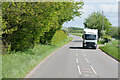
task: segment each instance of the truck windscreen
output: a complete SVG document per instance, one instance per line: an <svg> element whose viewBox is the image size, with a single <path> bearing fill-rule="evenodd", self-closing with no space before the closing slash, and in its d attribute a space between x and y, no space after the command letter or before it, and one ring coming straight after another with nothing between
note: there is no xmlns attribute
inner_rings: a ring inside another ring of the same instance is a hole
<svg viewBox="0 0 120 80"><path fill-rule="evenodd" d="M85 34L85 39L88 40L96 40L96 35L90 34Z"/></svg>

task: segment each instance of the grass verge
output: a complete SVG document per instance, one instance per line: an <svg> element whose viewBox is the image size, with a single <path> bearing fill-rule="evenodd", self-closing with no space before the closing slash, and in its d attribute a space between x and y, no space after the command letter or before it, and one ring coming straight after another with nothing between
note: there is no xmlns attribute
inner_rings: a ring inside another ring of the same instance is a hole
<svg viewBox="0 0 120 80"><path fill-rule="evenodd" d="M2 55L0 53L0 80L2 79Z"/></svg>
<svg viewBox="0 0 120 80"><path fill-rule="evenodd" d="M97 44L105 44L103 43L98 41Z"/></svg>
<svg viewBox="0 0 120 80"><path fill-rule="evenodd" d="M82 34L80 33L69 33L69 34L82 37Z"/></svg>
<svg viewBox="0 0 120 80"><path fill-rule="evenodd" d="M118 54L120 45L118 45L118 40L114 40L114 41L108 43L104 46L100 46L99 48L103 51L107 53L109 55L117 60L119 60L120 62L120 56Z"/></svg>
<svg viewBox="0 0 120 80"><path fill-rule="evenodd" d="M53 52L62 46L66 44L72 40L72 38L68 37L66 38L68 39L66 39L60 43L56 46L48 45L44 45L38 44L33 48L35 49L29 49L25 51L13 52L10 53L12 54L8 54L2 55L2 77L5 78L21 78L25 77L27 73L28 73L39 63L45 58Z"/></svg>

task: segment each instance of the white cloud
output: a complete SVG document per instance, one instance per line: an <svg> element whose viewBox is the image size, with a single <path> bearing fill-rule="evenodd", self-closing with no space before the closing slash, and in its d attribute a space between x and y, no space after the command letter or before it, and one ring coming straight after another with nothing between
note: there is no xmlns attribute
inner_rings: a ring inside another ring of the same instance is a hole
<svg viewBox="0 0 120 80"><path fill-rule="evenodd" d="M95 6L88 5L84 5L83 8L83 10L81 11L86 12L93 12L91 11L95 10Z"/></svg>
<svg viewBox="0 0 120 80"><path fill-rule="evenodd" d="M81 9L82 13L83 11L82 18L85 18L90 14L96 10L95 6L89 5L84 5L82 11Z"/></svg>
<svg viewBox="0 0 120 80"><path fill-rule="evenodd" d="M80 16L83 18L76 17L75 16L74 21L69 21L69 22L64 24L63 26L75 26L84 27L83 23L86 17L90 16L88 15L95 11L99 11L100 12L104 11L104 16L106 16L112 24L113 26L117 26L118 24L118 3L114 1L119 1L117 0L101 0L97 1L99 0L83 0L85 3L82 10L80 8L80 11L85 12ZM102 2L98 2L100 1L101 1Z"/></svg>
<svg viewBox="0 0 120 80"><path fill-rule="evenodd" d="M98 8L106 13L118 13L118 4L111 5L109 4L100 4L98 7Z"/></svg>

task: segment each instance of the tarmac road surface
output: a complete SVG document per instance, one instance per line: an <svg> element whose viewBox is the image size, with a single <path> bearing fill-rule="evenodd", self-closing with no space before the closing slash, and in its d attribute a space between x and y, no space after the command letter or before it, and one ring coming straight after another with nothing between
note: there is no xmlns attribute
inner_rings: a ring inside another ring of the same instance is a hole
<svg viewBox="0 0 120 80"><path fill-rule="evenodd" d="M114 60L105 54L105 53L98 49L83 49L82 46L82 39L83 38L71 35L70 36L74 38L71 42L61 48L53 53L50 57L46 59L30 72L26 77L33 78L118 78L118 62Z"/></svg>

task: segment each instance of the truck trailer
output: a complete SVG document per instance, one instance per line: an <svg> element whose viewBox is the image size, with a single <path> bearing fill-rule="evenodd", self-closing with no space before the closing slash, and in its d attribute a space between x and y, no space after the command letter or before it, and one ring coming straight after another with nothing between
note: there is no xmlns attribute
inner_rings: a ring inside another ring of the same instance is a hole
<svg viewBox="0 0 120 80"><path fill-rule="evenodd" d="M97 48L97 44L98 36L98 30L96 29L84 29L84 33L82 37L83 39L83 48L87 48L91 47L95 49Z"/></svg>

